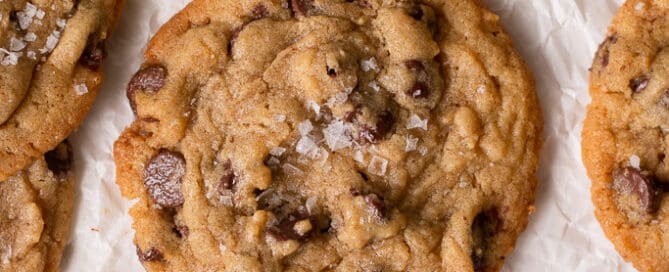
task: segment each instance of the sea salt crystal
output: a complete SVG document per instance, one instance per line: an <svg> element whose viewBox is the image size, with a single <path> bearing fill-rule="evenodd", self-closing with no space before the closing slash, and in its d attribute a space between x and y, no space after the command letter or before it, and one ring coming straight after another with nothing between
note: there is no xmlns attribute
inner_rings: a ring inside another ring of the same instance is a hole
<svg viewBox="0 0 669 272"><path fill-rule="evenodd" d="M283 171L288 174L291 175L302 175L303 173L303 171L297 167L289 163L285 163L282 167Z"/></svg>
<svg viewBox="0 0 669 272"><path fill-rule="evenodd" d="M480 94L482 94L486 92L486 87L484 85L480 85L477 89L477 92Z"/></svg>
<svg viewBox="0 0 669 272"><path fill-rule="evenodd" d="M76 94L80 96L88 93L88 89L84 82L80 84L74 85L74 89Z"/></svg>
<svg viewBox="0 0 669 272"><path fill-rule="evenodd" d="M352 141L350 137L347 132L350 125L345 124L343 121L337 121L332 123L327 127L322 130L327 144L333 152L334 151L352 146Z"/></svg>
<svg viewBox="0 0 669 272"><path fill-rule="evenodd" d="M36 17L41 20L44 18L45 14L45 12L43 10L39 9L38 9L35 14L35 18Z"/></svg>
<svg viewBox="0 0 669 272"><path fill-rule="evenodd" d="M286 151L286 148L280 147L274 147L268 152L272 155L278 157L282 156Z"/></svg>
<svg viewBox="0 0 669 272"><path fill-rule="evenodd" d="M40 49L40 53L44 54L52 52L53 50L56 46L60 38L60 32L58 31L53 31L47 38L44 48Z"/></svg>
<svg viewBox="0 0 669 272"><path fill-rule="evenodd" d="M312 196L308 198L305 203L305 207L306 207L309 214L313 214L315 211L315 210L317 203L317 198L314 196Z"/></svg>
<svg viewBox="0 0 669 272"><path fill-rule="evenodd" d="M420 128L427 131L428 119L421 119L418 115L414 114L409 118L406 127L408 129Z"/></svg>
<svg viewBox="0 0 669 272"><path fill-rule="evenodd" d="M418 150L421 155L424 156L428 153L428 151L427 147L423 146L420 146Z"/></svg>
<svg viewBox="0 0 669 272"><path fill-rule="evenodd" d="M374 57L369 58L371 59L361 61L361 67L363 70L363 71L367 72L372 70L377 71L379 70L376 60Z"/></svg>
<svg viewBox="0 0 669 272"><path fill-rule="evenodd" d="M12 245L10 244L8 244L7 247L5 254L3 254L2 259L2 263L4 264L8 264L10 259L12 255Z"/></svg>
<svg viewBox="0 0 669 272"><path fill-rule="evenodd" d="M320 114L320 105L314 101L312 100L308 100L306 103L307 109L309 109L313 111L317 114Z"/></svg>
<svg viewBox="0 0 669 272"><path fill-rule="evenodd" d="M356 160L358 162L363 163L365 162L364 157L364 155L362 151L361 150L357 150L354 155L354 160Z"/></svg>
<svg viewBox="0 0 669 272"><path fill-rule="evenodd" d="M645 2L641 1L642 2L638 2L635 6L635 8L634 6L635 10L639 11L643 9L644 9L644 8L646 4Z"/></svg>
<svg viewBox="0 0 669 272"><path fill-rule="evenodd" d="M223 243L219 243L219 249L222 255L226 255L225 254L227 250L227 248Z"/></svg>
<svg viewBox="0 0 669 272"><path fill-rule="evenodd" d="M410 134L406 139L405 151L408 152L413 151L417 149L419 139L411 136Z"/></svg>
<svg viewBox="0 0 669 272"><path fill-rule="evenodd" d="M31 59L36 60L37 58L36 53L33 51L28 51L27 53L27 57Z"/></svg>
<svg viewBox="0 0 669 272"><path fill-rule="evenodd" d="M313 159L314 158L316 157L318 152L319 152L319 148L317 144L309 137L307 136L303 136L298 142L296 146L296 151L301 154Z"/></svg>
<svg viewBox="0 0 669 272"><path fill-rule="evenodd" d="M307 135L313 130L313 126L309 119L304 121L298 124L298 130L301 136Z"/></svg>
<svg viewBox="0 0 669 272"><path fill-rule="evenodd" d="M377 156L373 156L368 167L368 171L373 174L381 176L386 174L388 163L389 162L385 159Z"/></svg>
<svg viewBox="0 0 669 272"><path fill-rule="evenodd" d="M18 60L22 53L18 52L10 52L4 49L0 48L0 56L1 62L0 60L0 65L7 66L15 65L18 64Z"/></svg>
<svg viewBox="0 0 669 272"><path fill-rule="evenodd" d="M26 45L22 40L14 38L13 36L10 40L10 44L9 49L10 51L17 52L23 50L26 46Z"/></svg>
<svg viewBox="0 0 669 272"><path fill-rule="evenodd" d="M281 122L282 123L286 121L286 116L281 114L277 114L273 116L273 119L278 122Z"/></svg>
<svg viewBox="0 0 669 272"><path fill-rule="evenodd" d="M37 12L37 7L30 3L26 3L26 6L23 11L17 12L16 14L19 21L19 27L23 30L24 30L28 29L34 18Z"/></svg>
<svg viewBox="0 0 669 272"><path fill-rule="evenodd" d="M464 188L467 187L468 183L467 185L467 182L463 181L460 181L458 185L460 188Z"/></svg>
<svg viewBox="0 0 669 272"><path fill-rule="evenodd" d="M374 80L372 81L367 85L371 88L376 92L380 91L380 87L376 81Z"/></svg>
<svg viewBox="0 0 669 272"><path fill-rule="evenodd" d="M37 36L36 34L32 32L29 32L24 36L24 40L28 42L34 42L36 40Z"/></svg>
<svg viewBox="0 0 669 272"><path fill-rule="evenodd" d="M639 157L635 155L631 155L629 158L629 162L631 167L638 169L640 169L640 159Z"/></svg>
<svg viewBox="0 0 669 272"><path fill-rule="evenodd" d="M280 160L277 158L273 156L271 156L267 161L267 165L271 167L275 167L280 165Z"/></svg>
<svg viewBox="0 0 669 272"><path fill-rule="evenodd" d="M65 28L67 21L68 20L62 19L57 19L56 21L56 25L60 28L62 29Z"/></svg>

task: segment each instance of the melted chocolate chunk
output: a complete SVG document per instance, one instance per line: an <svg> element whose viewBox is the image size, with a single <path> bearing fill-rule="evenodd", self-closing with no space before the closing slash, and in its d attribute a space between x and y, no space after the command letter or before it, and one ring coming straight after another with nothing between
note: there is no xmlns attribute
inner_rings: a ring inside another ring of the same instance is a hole
<svg viewBox="0 0 669 272"><path fill-rule="evenodd" d="M289 5L295 16L307 16L309 11L313 8L313 0L289 0Z"/></svg>
<svg viewBox="0 0 669 272"><path fill-rule="evenodd" d="M268 229L268 233L280 241L293 240L304 241L310 237L312 230L302 234L298 233L295 229L295 225L299 222L305 220L309 220L313 227L315 225L313 219L309 215L306 209L298 209L298 210L290 214L281 220L276 225L272 226Z"/></svg>
<svg viewBox="0 0 669 272"><path fill-rule="evenodd" d="M226 160L226 161L222 163L223 171L223 173L220 178L219 181L218 189L219 193L223 193L228 190L232 189L236 182L236 176L232 168L231 162L230 160Z"/></svg>
<svg viewBox="0 0 669 272"><path fill-rule="evenodd" d="M78 62L83 65L92 70L98 70L106 56L105 44L105 40L100 40L95 37L91 36L88 40L87 45L82 54Z"/></svg>
<svg viewBox="0 0 669 272"><path fill-rule="evenodd" d="M182 180L186 171L186 161L181 153L166 150L162 150L156 155L150 159L144 171L144 183L151 198L159 205L166 208L172 208L180 206L184 203L184 197L181 188Z"/></svg>
<svg viewBox="0 0 669 272"><path fill-rule="evenodd" d="M370 207L372 208L376 216L380 218L387 218L387 213L388 211L386 206L382 198L377 195L373 193L372 194L368 194L364 196L365 203Z"/></svg>
<svg viewBox="0 0 669 272"><path fill-rule="evenodd" d="M377 116L377 120L374 128L366 125L362 125L359 137L363 142L372 143L376 143L381 140L390 132L394 125L396 120L392 113L389 111L383 111Z"/></svg>
<svg viewBox="0 0 669 272"><path fill-rule="evenodd" d="M409 60L404 62L404 64L406 68L413 72L422 72L426 69L425 68L422 62L417 60Z"/></svg>
<svg viewBox="0 0 669 272"><path fill-rule="evenodd" d="M605 41L600 44L598 50L601 54L601 57L602 67L604 67L608 66L609 62L610 48L611 45L616 43L617 41L617 36L613 35L608 37L607 37Z"/></svg>
<svg viewBox="0 0 669 272"><path fill-rule="evenodd" d="M46 162L48 168L54 175L58 179L62 180L66 179L71 169L72 165L72 148L69 142L65 141L56 147L55 149L45 153L44 158Z"/></svg>
<svg viewBox="0 0 669 272"><path fill-rule="evenodd" d="M407 95L409 95L414 98L428 98L430 95L430 91L428 87L424 82L418 81L414 83L414 85L407 91Z"/></svg>
<svg viewBox="0 0 669 272"><path fill-rule="evenodd" d="M137 254L141 262L146 262L163 261L164 259L163 254L157 249L153 247L149 248L146 252L142 252L142 251L138 246L137 249Z"/></svg>
<svg viewBox="0 0 669 272"><path fill-rule="evenodd" d="M424 12L422 8L418 5L410 7L407 11L408 15L415 19L415 20L419 21L423 18L424 14Z"/></svg>
<svg viewBox="0 0 669 272"><path fill-rule="evenodd" d="M638 93L644 90L648 85L650 80L650 76L648 75L642 75L638 77L631 80L630 81L629 86L632 90L634 93Z"/></svg>
<svg viewBox="0 0 669 272"><path fill-rule="evenodd" d="M189 230L188 226L184 225L181 225L177 224L173 229L173 230L177 236L177 237L181 238L190 236L189 235Z"/></svg>
<svg viewBox="0 0 669 272"><path fill-rule="evenodd" d="M136 110L135 93L139 91L145 92L151 94L157 93L160 89L164 86L167 75L167 69L160 65L150 65L141 69L133 76L128 85L127 90L127 98L129 99L132 110L136 115Z"/></svg>
<svg viewBox="0 0 669 272"><path fill-rule="evenodd" d="M641 173L639 170L631 167L626 167L614 170L613 175L613 187L620 197L624 198L634 196L637 202L632 205L624 205L623 209L632 209L628 212L636 212L642 214L651 214L657 211L659 196L661 191L657 189L654 179Z"/></svg>
<svg viewBox="0 0 669 272"><path fill-rule="evenodd" d="M260 4L256 6L255 6L252 12L253 14L253 18L257 20L268 16L269 15L269 11L267 9L265 5Z"/></svg>
<svg viewBox="0 0 669 272"><path fill-rule="evenodd" d="M326 69L328 76L332 77L330 78L335 78L337 77L337 73L335 69L327 67Z"/></svg>
<svg viewBox="0 0 669 272"><path fill-rule="evenodd" d="M500 220L499 215L496 209L493 209L479 213L474 219L471 228L473 243L471 256L474 268L474 271L486 271L490 268L489 266L495 262L486 259L486 254L490 249L492 239L501 229L503 222Z"/></svg>

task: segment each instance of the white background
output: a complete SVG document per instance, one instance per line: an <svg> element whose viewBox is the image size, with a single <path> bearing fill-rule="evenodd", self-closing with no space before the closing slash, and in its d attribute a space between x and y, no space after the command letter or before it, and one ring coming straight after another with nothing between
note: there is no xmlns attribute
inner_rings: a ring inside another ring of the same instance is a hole
<svg viewBox="0 0 669 272"><path fill-rule="evenodd" d="M635 271L632 267L622 260L605 237L594 217L589 190L590 183L580 160L580 132L586 106L590 100L587 91L587 72L598 44L602 41L609 23L623 0L484 0L502 19L503 24L514 39L516 47L528 63L536 78L538 95L543 107L545 143L539 173L540 186L537 197L537 211L532 217L527 230L519 239L516 249L506 262L505 271ZM79 131L71 137L75 147L78 187L71 240L66 249L63 264L64 271L143 271L137 258L132 240L131 220L126 213L130 203L122 198L115 182L115 170L112 158L112 143L133 118L125 96L125 85L143 60L142 53L148 40L164 22L189 1L183 0L127 0L120 24L109 44L109 55L105 64L106 75L104 87L90 115Z"/></svg>

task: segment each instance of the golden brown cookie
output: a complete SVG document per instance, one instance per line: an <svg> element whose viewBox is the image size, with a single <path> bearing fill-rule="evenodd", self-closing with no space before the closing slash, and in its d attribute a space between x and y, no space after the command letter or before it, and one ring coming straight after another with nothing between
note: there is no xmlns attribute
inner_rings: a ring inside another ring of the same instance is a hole
<svg viewBox="0 0 669 272"><path fill-rule="evenodd" d="M0 1L0 182L22 169L66 138L81 122L88 112L102 84L101 62L105 56L104 43L110 34L113 23L119 16L122 0L41 0L37 1L15 0Z"/></svg>
<svg viewBox="0 0 669 272"><path fill-rule="evenodd" d="M131 210L138 256L148 271L494 271L500 268L506 255L510 253L533 208L536 169L540 145L541 123L532 78L500 25L499 18L475 1L280 0L207 1L196 0L164 25L148 45L145 63L128 83L128 98L137 118L115 143L117 182L126 198L139 200Z"/></svg>
<svg viewBox="0 0 669 272"><path fill-rule="evenodd" d="M625 2L613 21L606 38L595 57L590 76L590 93L593 102L589 107L583 130L582 141L583 160L592 183L592 199L596 207L595 213L606 234L621 255L641 271L669 271L669 197L669 161L665 158L669 148L669 49L669 0L634 0Z"/></svg>
<svg viewBox="0 0 669 272"><path fill-rule="evenodd" d="M24 170L19 172L0 185L0 271L5 272L24 271L28 272L45 271L59 271L60 262L63 250L68 238L74 193L74 183L71 170L72 160L71 148L69 144L63 143L54 150L47 153Z"/></svg>

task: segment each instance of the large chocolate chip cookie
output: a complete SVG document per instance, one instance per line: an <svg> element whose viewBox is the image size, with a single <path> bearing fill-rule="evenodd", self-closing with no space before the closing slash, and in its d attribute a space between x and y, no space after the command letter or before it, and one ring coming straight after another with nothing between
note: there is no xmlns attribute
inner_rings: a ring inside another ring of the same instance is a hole
<svg viewBox="0 0 669 272"><path fill-rule="evenodd" d="M127 199L139 199L131 210L138 256L148 271L498 271L532 212L541 128L541 122L532 79L494 14L472 0L392 1L369 0L211 1L196 0L163 26L147 47L145 62L128 84L127 94L137 119L114 144L118 183Z"/></svg>

